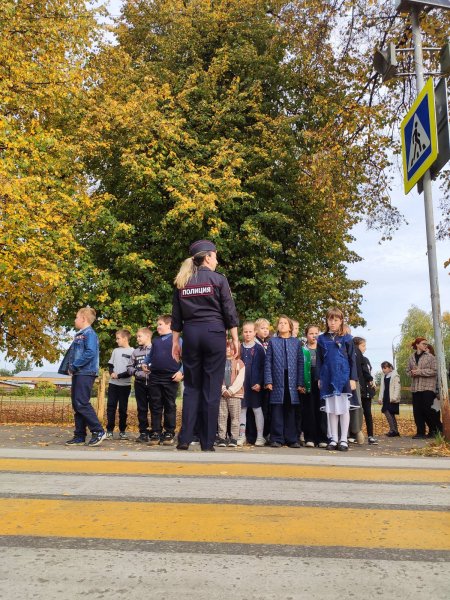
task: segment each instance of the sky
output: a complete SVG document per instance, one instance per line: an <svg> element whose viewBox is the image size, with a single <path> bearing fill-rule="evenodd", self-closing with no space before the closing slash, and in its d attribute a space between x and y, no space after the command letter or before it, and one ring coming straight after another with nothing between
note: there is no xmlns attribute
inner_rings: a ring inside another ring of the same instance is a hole
<svg viewBox="0 0 450 600"><path fill-rule="evenodd" d="M427 312L431 312L431 300L428 269L427 247L423 193L420 197L414 189L407 197L403 194L401 174L399 171L396 175L397 186L392 194L392 200L408 221L394 235L392 240L379 244L380 233L368 231L362 223L352 231L356 239L351 247L363 258L361 262L348 266L349 277L364 279L368 283L363 289L362 315L368 324L363 328L353 328L352 334L367 338L367 355L375 370L379 370L380 363L385 360L392 361L392 342L397 343L399 339L400 326L406 315L409 308L414 305ZM440 290L441 312L450 311L450 282L449 271L444 269L444 261L450 257L450 241L436 242L438 274ZM440 213L437 209L439 194L438 184L433 183L433 203L435 207L435 222Z"/></svg>
<svg viewBox="0 0 450 600"><path fill-rule="evenodd" d="M360 262L348 265L348 276L353 279L364 279L368 284L362 289L363 299L361 307L362 315L367 322L366 327L352 328L352 334L366 338L367 342L366 354L376 371L383 360L392 361L392 342L397 343L401 324L405 317L409 308L414 305L430 313L431 307L423 194L419 196L414 188L406 197L403 191L402 174L399 167L395 167L394 176L394 186L391 196L392 203L401 211L407 221L394 235L392 240L380 243L380 233L370 230L362 223L354 228L353 233L355 240L350 247L362 258ZM450 257L450 240L443 242L436 242L438 273L440 290L441 312L450 311L450 271L443 268L444 261ZM438 183L433 183L433 199L436 225L440 216L437 208L440 193ZM118 15L120 11L121 0L110 0L111 13ZM0 356L0 367L8 368L11 366ZM51 368L50 363L45 363L44 368Z"/></svg>

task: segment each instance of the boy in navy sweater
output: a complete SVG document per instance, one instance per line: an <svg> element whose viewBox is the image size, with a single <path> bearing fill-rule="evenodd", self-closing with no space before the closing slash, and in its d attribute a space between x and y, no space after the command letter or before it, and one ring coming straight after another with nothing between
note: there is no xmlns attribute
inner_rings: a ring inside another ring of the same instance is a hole
<svg viewBox="0 0 450 600"><path fill-rule="evenodd" d="M149 389L152 414L152 433L149 440L149 445L156 445L160 443L171 446L174 442L176 422L176 400L179 383L183 378L182 365L172 358L172 342L171 315L160 315L157 321L157 331L160 336L153 340L152 348L144 360L143 367L146 371L150 368L149 381ZM162 429L163 410L164 412L164 433Z"/></svg>

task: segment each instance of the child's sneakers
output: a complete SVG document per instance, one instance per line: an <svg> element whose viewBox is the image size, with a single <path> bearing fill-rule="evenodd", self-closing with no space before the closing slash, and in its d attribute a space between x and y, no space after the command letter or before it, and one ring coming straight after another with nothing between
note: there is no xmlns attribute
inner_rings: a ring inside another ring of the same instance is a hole
<svg viewBox="0 0 450 600"><path fill-rule="evenodd" d="M149 436L147 432L142 432L135 440L136 442L141 443L147 443L149 440Z"/></svg>
<svg viewBox="0 0 450 600"><path fill-rule="evenodd" d="M119 440L129 440L129 438L126 432L124 430L123 432L119 432Z"/></svg>
<svg viewBox="0 0 450 600"><path fill-rule="evenodd" d="M246 437L244 436L239 436L237 440L237 446L239 446L241 447L245 445L246 441Z"/></svg>
<svg viewBox="0 0 450 600"><path fill-rule="evenodd" d="M310 448L314 448L315 446L314 442L310 441L309 441L305 443L305 447Z"/></svg>
<svg viewBox="0 0 450 600"><path fill-rule="evenodd" d="M168 446L169 445L173 445L175 437L175 435L174 434L169 432L165 432L162 437L161 439L161 443L164 445Z"/></svg>
<svg viewBox="0 0 450 600"><path fill-rule="evenodd" d="M228 442L228 447L236 447L237 445L237 440L233 438L230 438Z"/></svg>
<svg viewBox="0 0 450 600"><path fill-rule="evenodd" d="M113 432L109 431L107 431L105 435L105 439L107 439L112 440L113 438Z"/></svg>
<svg viewBox="0 0 450 600"><path fill-rule="evenodd" d="M85 445L85 439L83 438L74 436L73 438L66 441L65 444L67 446L81 445Z"/></svg>
<svg viewBox="0 0 450 600"><path fill-rule="evenodd" d="M155 445L159 445L161 441L161 437L160 433L154 432L152 432L149 437L148 441L148 445L152 446Z"/></svg>
<svg viewBox="0 0 450 600"><path fill-rule="evenodd" d="M378 440L372 436L369 436L368 439L368 444L371 445L376 445L378 444Z"/></svg>
<svg viewBox="0 0 450 600"><path fill-rule="evenodd" d="M90 447L93 447L101 444L106 437L106 432L104 431L99 431L101 432L96 432L92 433L92 436L90 440L87 445Z"/></svg>
<svg viewBox="0 0 450 600"><path fill-rule="evenodd" d="M255 442L255 446L260 447L265 446L266 442L266 441L264 437L258 437Z"/></svg>
<svg viewBox="0 0 450 600"><path fill-rule="evenodd" d="M227 443L225 439L221 438L220 437L217 441L216 445L219 447L226 447L227 445Z"/></svg>

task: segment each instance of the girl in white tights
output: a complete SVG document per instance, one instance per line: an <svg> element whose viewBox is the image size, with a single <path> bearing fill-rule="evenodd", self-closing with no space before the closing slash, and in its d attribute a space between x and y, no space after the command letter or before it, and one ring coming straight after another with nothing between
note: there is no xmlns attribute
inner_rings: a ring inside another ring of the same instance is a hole
<svg viewBox="0 0 450 600"><path fill-rule="evenodd" d="M326 332L318 337L317 344L317 367L319 375L319 382L321 405L321 410L327 412L331 439L326 449L348 451L348 432L350 417L350 410L358 408L351 391L356 389L356 382L358 378L356 367L356 359L352 336L344 332L344 315L337 307L327 310L326 321Z"/></svg>

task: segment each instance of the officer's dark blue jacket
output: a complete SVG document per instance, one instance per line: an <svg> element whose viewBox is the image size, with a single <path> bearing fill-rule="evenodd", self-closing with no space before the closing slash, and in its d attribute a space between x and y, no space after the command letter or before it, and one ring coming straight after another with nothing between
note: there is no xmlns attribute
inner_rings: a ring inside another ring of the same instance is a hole
<svg viewBox="0 0 450 600"><path fill-rule="evenodd" d="M195 274L182 289L175 288L173 296L172 321L172 331L181 332L185 323L220 323L227 329L238 327L239 322L234 302L228 282L225 276L201 265Z"/></svg>
<svg viewBox="0 0 450 600"><path fill-rule="evenodd" d="M99 344L97 335L90 325L77 333L58 370L59 373L68 374L69 371L75 374L97 376L99 365Z"/></svg>

